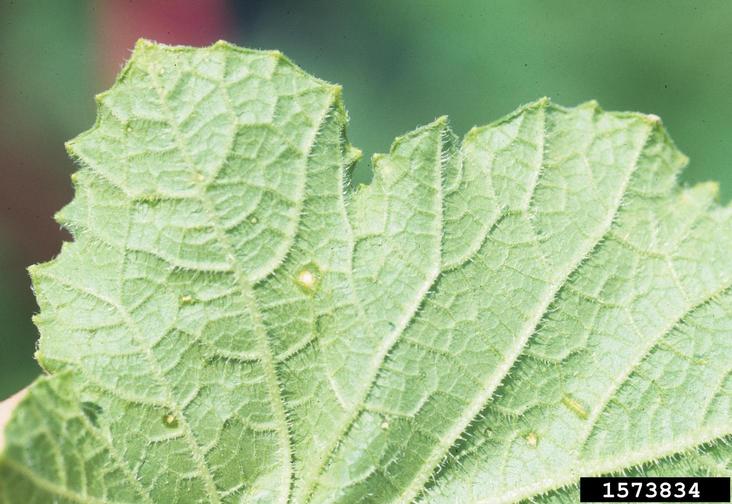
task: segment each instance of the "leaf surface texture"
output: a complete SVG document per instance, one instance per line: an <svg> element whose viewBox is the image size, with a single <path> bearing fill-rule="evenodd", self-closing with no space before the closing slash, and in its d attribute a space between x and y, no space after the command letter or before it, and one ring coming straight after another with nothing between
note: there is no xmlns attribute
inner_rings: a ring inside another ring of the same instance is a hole
<svg viewBox="0 0 732 504"><path fill-rule="evenodd" d="M32 268L41 337L37 356L49 375L38 380L14 413L0 457L0 503L403 503L576 502L579 475L730 475L732 471L732 217L730 208L717 205L714 184L678 188L676 175L686 162L655 116L601 111L594 102L567 109L541 99L458 140L442 117L397 139L388 153L374 156L372 184L351 190L348 173L361 154L348 143L340 88L309 76L278 53L244 50L222 42L203 49L163 46L141 40L113 88L99 96L96 126L67 144L81 168L73 177L77 196L56 218L75 235L55 260Z"/></svg>

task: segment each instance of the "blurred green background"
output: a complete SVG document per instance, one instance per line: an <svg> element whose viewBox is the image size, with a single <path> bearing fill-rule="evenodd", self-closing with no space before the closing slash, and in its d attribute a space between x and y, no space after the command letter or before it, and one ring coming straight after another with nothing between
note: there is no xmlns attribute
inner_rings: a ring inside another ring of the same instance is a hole
<svg viewBox="0 0 732 504"><path fill-rule="evenodd" d="M29 319L36 309L25 268L30 264L52 258L67 237L50 216L73 196L68 176L75 168L63 151L63 142L93 124L93 94L107 88L139 36L166 42L202 45L224 38L249 47L280 49L308 71L324 79L342 84L351 119L349 139L367 153L355 176L360 180L368 180L370 153L387 150L393 137L446 113L459 135L474 125L490 122L521 104L546 95L562 105L573 105L595 97L605 109L639 110L660 115L679 146L692 160L683 177L685 183L714 179L721 181L721 199L726 202L732 195L732 99L732 1L479 1L373 0L369 2L297 1L243 1L111 0L86 2L78 0L0 2L0 317L0 399L18 389L40 372L31 358L37 333Z"/></svg>

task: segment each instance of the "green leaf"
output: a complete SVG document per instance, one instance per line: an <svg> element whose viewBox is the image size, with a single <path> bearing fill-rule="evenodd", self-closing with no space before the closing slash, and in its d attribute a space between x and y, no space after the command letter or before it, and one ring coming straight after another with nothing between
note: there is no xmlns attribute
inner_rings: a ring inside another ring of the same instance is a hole
<svg viewBox="0 0 732 504"><path fill-rule="evenodd" d="M0 458L0 502L164 503L481 502L576 502L578 476L610 473L700 475L732 473L732 255L732 209L716 205L714 184L678 189L675 179L684 162L654 115L602 112L594 102L568 109L540 100L457 141L443 117L396 140L388 154L373 156L374 182L352 191L347 176L361 154L347 143L340 88L310 77L278 53L244 50L221 42L204 49L163 46L141 41L114 87L100 96L97 125L67 145L82 169L75 174L76 198L57 217L75 236L55 260L31 270L41 311L36 320L42 334L37 356L49 375L37 381L13 415Z"/></svg>

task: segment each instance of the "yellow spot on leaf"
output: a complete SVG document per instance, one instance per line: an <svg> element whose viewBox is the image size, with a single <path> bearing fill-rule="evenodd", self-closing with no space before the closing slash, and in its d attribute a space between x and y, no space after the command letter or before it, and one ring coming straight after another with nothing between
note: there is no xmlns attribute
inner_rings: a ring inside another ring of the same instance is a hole
<svg viewBox="0 0 732 504"><path fill-rule="evenodd" d="M565 394L561 400L564 405L577 416L583 420L588 418L588 413L584 406L579 402L571 396L569 394Z"/></svg>
<svg viewBox="0 0 732 504"><path fill-rule="evenodd" d="M168 413L163 416L163 422L165 426L170 428L174 428L178 426L178 421L175 415L171 413Z"/></svg>

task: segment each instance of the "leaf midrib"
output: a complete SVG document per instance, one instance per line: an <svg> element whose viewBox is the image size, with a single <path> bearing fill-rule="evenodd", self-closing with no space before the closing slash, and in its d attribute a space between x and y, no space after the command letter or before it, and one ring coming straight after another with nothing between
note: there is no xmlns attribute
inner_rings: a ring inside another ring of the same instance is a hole
<svg viewBox="0 0 732 504"><path fill-rule="evenodd" d="M195 181L203 208L214 232L225 251L226 259L230 266L235 278L240 296L250 313L259 351L261 366L264 372L269 396L273 403L273 411L276 421L280 447L284 451L285 467L282 486L286 489L281 495L280 501L284 503L289 502L293 484L292 434L289 429L285 404L282 394L282 385L276 369L275 358L254 292L241 266L236 260L235 250L206 192L207 185L217 176L214 172L210 180ZM174 133L179 152L191 169L195 170L196 166L186 148L176 122L171 113L155 71L148 72L154 82L161 106L167 117L167 121ZM321 125L332 103L332 96L330 104L325 108L313 138L309 145L307 159ZM223 90L227 101L229 114L234 126L239 122L233 114L232 104L224 87L220 86ZM302 205L306 176L303 176L303 181L300 185L296 201ZM299 222L301 212L299 208L297 212ZM220 502L217 491L215 501ZM289 243L286 250L292 248ZM210 476L210 470L206 467L206 470ZM298 233L295 229L293 236Z"/></svg>
<svg viewBox="0 0 732 504"><path fill-rule="evenodd" d="M447 124L439 124L442 129L437 146L437 152L434 164L438 173L436 178L438 182L436 190L439 213L437 220L438 232L438 256L436 260L436 267L422 285L403 316L398 320L393 331L384 339L376 352L362 391L358 399L353 402L353 406L341 428L323 453L324 455L317 463L317 468L303 486L303 502L307 504L311 502L319 483L319 479L327 468L338 447L353 425L365 409L365 402L372 390L387 356L407 327L415 317L429 292L441 274L440 265L442 261L441 246L443 235L443 229L444 205L442 167L446 160L442 159L443 140L442 135ZM353 288L354 296L358 297L355 288Z"/></svg>
<svg viewBox="0 0 732 504"><path fill-rule="evenodd" d="M528 320L515 344L495 372L489 376L484 389L470 403L465 413L459 417L444 439L430 455L417 472L411 483L400 496L397 502L411 502L423 492L427 482L441 462L460 437L493 397L495 392L511 370L524 349L546 315L548 310L558 294L571 278L593 252L612 228L615 219L619 212L630 182L639 165L639 160L653 130L654 124L648 124L644 138L633 158L631 166L621 184L614 200L613 209L601 224L599 233L588 240L589 244L556 278L556 283L546 291L533 319ZM543 106L544 114L549 104ZM543 165L545 159L542 155L541 164Z"/></svg>
<svg viewBox="0 0 732 504"><path fill-rule="evenodd" d="M700 429L698 434L681 438L676 438L663 445L658 446L655 450L649 450L637 452L628 457L619 457L608 462L604 461L581 460L582 476L592 476L619 472L630 467L648 463L686 452L700 446L721 441L732 435L732 427L726 429L722 428L710 429L706 431ZM609 403L615 393L661 339L667 335L687 319L690 314L706 305L712 300L731 291L732 287L732 282L728 282L687 309L656 337L631 365L623 375L623 379L614 382L605 400L601 402L601 406L593 410L594 414L588 419L589 424L584 438L580 444L580 453L591 435L597 420L604 409L603 404ZM504 494L495 500L478 501L478 504L513 502L530 498L545 494L576 483L579 477L570 469L570 476L549 481L545 480L539 484Z"/></svg>
<svg viewBox="0 0 732 504"><path fill-rule="evenodd" d="M658 446L656 450L649 450L634 453L635 457L621 457L607 461L581 461L582 476L594 476L617 473L629 467L637 466L669 458L675 455L685 453L702 446L720 442L723 443L732 441L732 427L703 431L695 436L688 436L671 439L668 443ZM505 493L494 499L476 501L475 504L508 504L535 498L574 484L579 483L578 467L574 467L566 477L558 478L549 481L545 480L533 486L525 487L515 491Z"/></svg>
<svg viewBox="0 0 732 504"><path fill-rule="evenodd" d="M40 476L27 467L17 463L8 457L0 458L0 463L4 465L12 471L20 475L39 488L50 494L58 496L80 504L134 504L118 501L111 501L98 499L91 496L78 494L69 490L67 487L60 485Z"/></svg>
<svg viewBox="0 0 732 504"><path fill-rule="evenodd" d="M672 332L692 314L706 305L712 300L729 292L732 287L732 282L727 282L718 289L706 295L700 300L687 308L655 336L651 339L647 345L627 367L617 380L613 381L603 397L588 418L588 423L586 431L579 445L580 452L584 449L592 434L602 413L618 391L627 381L633 373L657 346L662 339ZM628 311L628 315L631 321L634 332L642 339L632 313Z"/></svg>
<svg viewBox="0 0 732 504"><path fill-rule="evenodd" d="M133 340L148 362L149 367L161 389L165 392L166 399L165 404L178 419L183 431L183 436L192 452L194 461L203 477L207 475L213 486L213 478L207 467L203 462L203 457L192 430L185 417L180 406L173 398L172 391L164 377L162 369L151 347L145 343L146 341L139 327L127 309L119 303L97 292L63 281L53 275L43 272L38 272L37 277L46 277L53 280L61 285L66 285L73 288L82 293L93 297L113 308L120 315L123 324L127 326L134 336ZM219 502L217 493L209 494L209 496L214 498L213 502Z"/></svg>

